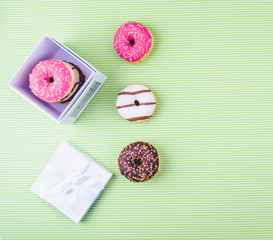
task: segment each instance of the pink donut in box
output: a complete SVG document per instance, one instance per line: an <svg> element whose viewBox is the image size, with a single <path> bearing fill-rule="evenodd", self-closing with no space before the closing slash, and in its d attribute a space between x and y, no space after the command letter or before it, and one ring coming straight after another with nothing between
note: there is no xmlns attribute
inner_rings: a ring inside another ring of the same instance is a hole
<svg viewBox="0 0 273 240"><path fill-rule="evenodd" d="M29 86L34 95L43 100L47 102L69 103L83 85L85 82L85 76L81 70L77 66L72 63L53 59L48 59L39 62L33 69L29 76Z"/></svg>

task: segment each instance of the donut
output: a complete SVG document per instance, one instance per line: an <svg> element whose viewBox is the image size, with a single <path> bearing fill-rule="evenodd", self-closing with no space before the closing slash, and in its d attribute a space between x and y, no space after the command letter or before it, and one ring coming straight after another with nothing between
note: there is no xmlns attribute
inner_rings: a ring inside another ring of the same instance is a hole
<svg viewBox="0 0 273 240"><path fill-rule="evenodd" d="M118 159L118 163L121 174L131 181L136 182L141 182L146 181L152 178L159 170L160 164L160 160L159 155L155 147L148 143L139 141L130 144L125 147L121 152Z"/></svg>
<svg viewBox="0 0 273 240"><path fill-rule="evenodd" d="M122 117L132 122L141 122L146 120L151 117L155 110L156 104L155 98L151 90L143 85L139 84L131 84L122 90L118 95L116 102L116 106L117 110Z"/></svg>
<svg viewBox="0 0 273 240"><path fill-rule="evenodd" d="M58 60L52 59L48 59L39 62L32 70L29 76L29 86L33 94L44 101L49 102L67 103L71 101L81 87L85 82L85 77L83 73L77 66L70 62L66 62Z"/></svg>
<svg viewBox="0 0 273 240"><path fill-rule="evenodd" d="M153 45L153 38L151 33L148 28L143 25L139 23L133 22L127 22L120 26L116 32L114 38L114 48L118 55L122 58L131 63L138 63L144 60L150 53L152 49Z"/></svg>

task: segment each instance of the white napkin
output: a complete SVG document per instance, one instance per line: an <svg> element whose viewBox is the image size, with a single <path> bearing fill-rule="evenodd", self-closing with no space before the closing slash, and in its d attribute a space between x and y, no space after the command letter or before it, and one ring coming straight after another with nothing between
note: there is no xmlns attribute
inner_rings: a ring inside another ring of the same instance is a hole
<svg viewBox="0 0 273 240"><path fill-rule="evenodd" d="M79 223L89 209L112 176L112 173L103 167L87 155L83 153L67 142L63 142L59 147L43 171L37 179L31 188L31 191L59 210L61 212L75 222Z"/></svg>

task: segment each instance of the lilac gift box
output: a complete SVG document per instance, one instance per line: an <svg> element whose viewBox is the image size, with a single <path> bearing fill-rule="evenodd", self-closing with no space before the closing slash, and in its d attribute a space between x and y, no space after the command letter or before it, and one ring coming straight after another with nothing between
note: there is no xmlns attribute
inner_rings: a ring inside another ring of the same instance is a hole
<svg viewBox="0 0 273 240"><path fill-rule="evenodd" d="M105 81L107 77L100 72L90 64L64 45L48 35L45 35L38 44L33 51L20 68L9 83L9 86L31 103L56 121L61 124L73 124L90 101ZM82 70L86 77L86 82L77 93L69 104L55 103L49 103L39 99L32 93L29 87L29 74L38 62L46 59L56 59L71 62L76 65Z"/></svg>

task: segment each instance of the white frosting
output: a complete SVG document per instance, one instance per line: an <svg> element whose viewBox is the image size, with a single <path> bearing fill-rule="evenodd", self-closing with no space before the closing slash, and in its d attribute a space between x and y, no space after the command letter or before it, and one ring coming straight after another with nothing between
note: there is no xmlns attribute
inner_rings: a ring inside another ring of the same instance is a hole
<svg viewBox="0 0 273 240"><path fill-rule="evenodd" d="M152 92L146 87L140 84L132 84L125 88L121 91L117 98L116 105L118 111L121 116L126 119L135 122L139 122L143 121L148 118L151 117L155 109L156 104L155 103L155 98ZM123 94L121 93L127 93L125 92L134 93L135 93L135 95ZM149 92L147 92L137 93L138 91L142 91L145 90ZM137 103L138 101L139 105L137 106L136 102ZM150 104L148 105L141 105L143 104ZM129 105L131 106L126 106Z"/></svg>

